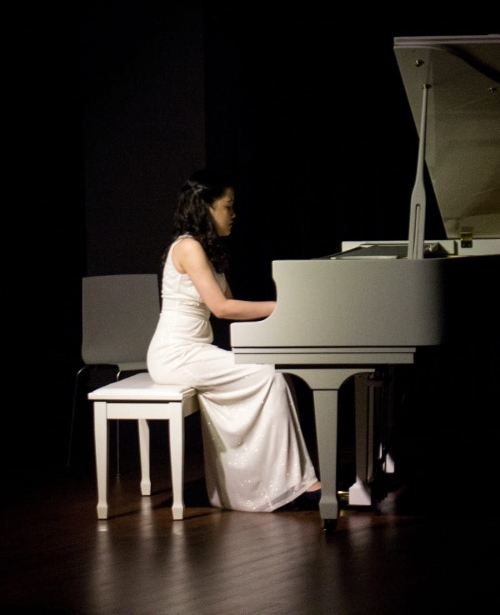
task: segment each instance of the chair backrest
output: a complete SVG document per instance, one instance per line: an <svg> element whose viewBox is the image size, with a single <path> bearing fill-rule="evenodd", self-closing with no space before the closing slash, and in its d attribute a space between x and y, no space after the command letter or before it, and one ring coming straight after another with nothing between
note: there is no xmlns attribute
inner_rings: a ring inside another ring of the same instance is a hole
<svg viewBox="0 0 500 615"><path fill-rule="evenodd" d="M118 275L92 276L82 278L82 359L85 365L107 364L119 366L120 371L146 369L146 357L149 344L158 322L160 307L160 298L157 274L116 274Z"/></svg>

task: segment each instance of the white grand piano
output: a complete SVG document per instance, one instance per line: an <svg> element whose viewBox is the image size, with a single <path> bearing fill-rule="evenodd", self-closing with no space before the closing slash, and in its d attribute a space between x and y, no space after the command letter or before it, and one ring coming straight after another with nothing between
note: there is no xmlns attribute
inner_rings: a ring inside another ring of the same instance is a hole
<svg viewBox="0 0 500 615"><path fill-rule="evenodd" d="M318 259L272 261L272 273L277 293L277 307L271 316L263 321L231 323L231 345L238 363L272 363L280 370L303 378L313 393L322 495L319 511L326 531L335 529L339 511L337 492L337 426L339 389L350 376L373 373L378 367L412 363L419 347L437 346L460 334L461 314L477 305L491 305L500 276L500 34L487 36L394 38L394 51L419 136L419 148L415 184L409 205L410 214L409 237L402 242L366 241L344 243L340 253ZM429 240L424 239L426 197L424 174L426 164L448 237ZM463 292L464 281L474 282L479 277L489 280L488 284L474 284L474 294ZM488 331L478 323L476 334L485 335Z"/></svg>

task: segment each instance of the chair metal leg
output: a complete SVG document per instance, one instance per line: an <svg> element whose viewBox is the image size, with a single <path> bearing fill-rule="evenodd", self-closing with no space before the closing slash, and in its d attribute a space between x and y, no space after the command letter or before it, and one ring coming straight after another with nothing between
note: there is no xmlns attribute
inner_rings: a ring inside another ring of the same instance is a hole
<svg viewBox="0 0 500 615"><path fill-rule="evenodd" d="M120 421L116 419L116 476L120 476ZM122 373L119 369L116 376L116 380L119 381Z"/></svg>
<svg viewBox="0 0 500 615"><path fill-rule="evenodd" d="M70 431L68 449L67 459L66 466L69 471L71 464L71 457L73 441L74 432L74 428L76 409L78 399L79 387L81 376L85 371L89 369L89 366L85 365L77 373L75 380L72 408L70 427Z"/></svg>
<svg viewBox="0 0 500 615"><path fill-rule="evenodd" d="M111 364L93 364L89 365L85 365L78 371L75 379L75 383L71 415L70 431L67 460L66 465L68 471L71 465L71 460L73 445L75 426L76 410L78 403L78 399L80 388L81 377L84 372L91 369L107 368L108 369L112 367L116 368L118 367ZM120 373L118 370L116 380L120 379ZM117 443L119 438L117 432Z"/></svg>

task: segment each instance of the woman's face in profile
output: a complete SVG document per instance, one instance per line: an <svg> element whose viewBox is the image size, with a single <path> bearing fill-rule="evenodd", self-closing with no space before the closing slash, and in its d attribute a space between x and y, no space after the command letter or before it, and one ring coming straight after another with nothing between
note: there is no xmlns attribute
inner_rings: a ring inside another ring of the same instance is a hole
<svg viewBox="0 0 500 615"><path fill-rule="evenodd" d="M210 208L210 212L214 221L218 235L221 236L226 236L230 235L233 222L235 217L234 204L234 189L228 186L220 199L215 200Z"/></svg>

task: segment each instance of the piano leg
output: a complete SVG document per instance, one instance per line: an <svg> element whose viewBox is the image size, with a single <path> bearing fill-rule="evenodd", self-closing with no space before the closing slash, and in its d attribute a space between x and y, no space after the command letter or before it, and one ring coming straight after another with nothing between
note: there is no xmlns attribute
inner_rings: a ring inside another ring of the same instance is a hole
<svg viewBox="0 0 500 615"><path fill-rule="evenodd" d="M323 521L323 527L326 532L330 532L336 529L339 508L336 488L337 466L337 435L338 413L338 390L313 390L314 405L318 451L320 475L322 486L322 496L319 505L320 514Z"/></svg>
<svg viewBox="0 0 500 615"><path fill-rule="evenodd" d="M379 484L387 474L394 473L394 462L386 450L392 427L392 416L393 402L392 398L393 368L389 367L386 372L374 373L360 373L355 376L355 403L356 481L349 489L349 505L360 506L373 506L382 493ZM374 493L371 486L375 487Z"/></svg>
<svg viewBox="0 0 500 615"><path fill-rule="evenodd" d="M322 495L319 505L319 509L325 532L331 532L336 528L339 510L337 494L337 437L338 415L338 392L342 384L350 377L360 372L373 372L373 369L360 366L351 368L318 368L312 369L294 368L282 370L296 375L303 379L311 389L313 394L318 453L320 479L322 484Z"/></svg>
<svg viewBox="0 0 500 615"><path fill-rule="evenodd" d="M372 374L362 373L355 376L355 407L356 481L349 489L349 504L359 506L369 506L373 504L370 484L373 479L375 454L374 449L376 445L374 425L375 411L375 398L376 388L382 386L381 380L372 379Z"/></svg>

